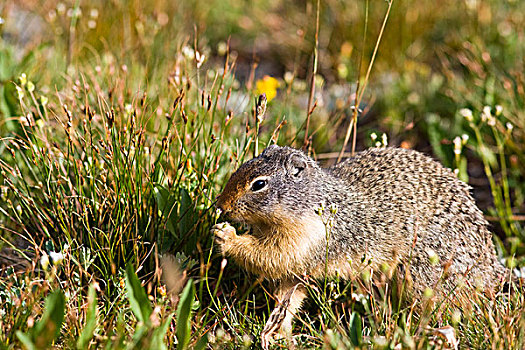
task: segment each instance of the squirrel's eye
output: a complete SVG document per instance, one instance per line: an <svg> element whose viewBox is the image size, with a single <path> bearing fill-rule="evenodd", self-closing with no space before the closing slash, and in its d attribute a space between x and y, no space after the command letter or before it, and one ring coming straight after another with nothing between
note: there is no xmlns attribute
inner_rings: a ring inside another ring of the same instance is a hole
<svg viewBox="0 0 525 350"><path fill-rule="evenodd" d="M252 184L251 189L253 192L258 191L262 189L267 185L267 181L265 180L257 180Z"/></svg>

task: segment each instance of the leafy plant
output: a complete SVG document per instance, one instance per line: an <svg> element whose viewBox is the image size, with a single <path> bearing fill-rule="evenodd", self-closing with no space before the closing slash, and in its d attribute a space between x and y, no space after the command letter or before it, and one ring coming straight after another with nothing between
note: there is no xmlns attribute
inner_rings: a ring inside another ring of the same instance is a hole
<svg viewBox="0 0 525 350"><path fill-rule="evenodd" d="M76 345L78 350L83 349L87 349L96 329L97 325L97 299L95 287L92 285L90 285L88 295L88 305L86 315L85 323L84 327L81 332Z"/></svg>
<svg viewBox="0 0 525 350"><path fill-rule="evenodd" d="M163 340L165 336L172 319L172 314L167 315L164 320L157 325L153 325L152 318L160 315L154 315L153 310L145 292L134 270L133 265L129 264L126 267L126 284L127 294L131 309L138 321L137 327L132 338L133 349L140 346L146 349L169 349Z"/></svg>
<svg viewBox="0 0 525 350"><path fill-rule="evenodd" d="M24 346L29 350L43 349L48 348L60 333L64 317L65 303L65 296L61 290L56 290L46 298L44 312L40 320L26 333L17 330L17 336Z"/></svg>

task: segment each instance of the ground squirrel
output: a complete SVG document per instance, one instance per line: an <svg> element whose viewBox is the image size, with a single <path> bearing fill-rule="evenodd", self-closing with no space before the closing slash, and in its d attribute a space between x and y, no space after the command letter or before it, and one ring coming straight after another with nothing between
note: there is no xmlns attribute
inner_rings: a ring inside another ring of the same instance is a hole
<svg viewBox="0 0 525 350"><path fill-rule="evenodd" d="M469 192L469 187L439 163L416 151L396 148L371 148L329 168L320 168L316 162L299 150L274 145L267 148L257 157L243 164L231 177L217 200L217 205L232 221L246 223L251 229L248 234L237 235L234 228L227 223L216 225L213 230L220 250L251 272L277 282L280 286L275 294L280 301L293 287L293 294L281 331L290 332L292 318L306 295L306 290L299 283L301 276L307 275L314 278L336 275L351 279L363 269L363 263L374 272L387 270L391 272L399 268L406 272L408 293L417 301L426 288L449 291L458 283L489 289L495 288L507 272L497 258L488 224Z"/></svg>

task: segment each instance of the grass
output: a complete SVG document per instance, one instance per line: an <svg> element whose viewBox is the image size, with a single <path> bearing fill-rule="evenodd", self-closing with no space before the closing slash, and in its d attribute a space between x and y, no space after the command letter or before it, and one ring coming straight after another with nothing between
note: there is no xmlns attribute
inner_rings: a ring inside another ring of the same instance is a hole
<svg viewBox="0 0 525 350"><path fill-rule="evenodd" d="M153 0L144 2L8 1L0 9L0 129L0 228L2 273L0 279L0 348L7 349L24 347L89 348L259 348L259 335L274 304L270 282L257 280L215 253L209 230L218 220L213 204L229 175L243 162L272 142L302 147L306 140L310 153L329 164L341 153L375 144L369 135L387 133L391 145L417 148L435 156L474 186L474 194L492 224L499 253L512 268L525 266L524 204L525 200L525 154L523 36L520 15L525 9L522 2L444 3L439 6L430 1L350 4L335 1L299 3L258 2L246 9L234 1L167 3ZM310 297L293 330L299 348L446 348L445 335L453 331L463 348L523 349L525 336L524 292L489 297L473 292L465 305L452 298L423 313L412 307L398 308L393 298L380 298L365 279L361 281L307 281ZM281 84L275 99L265 102L257 97L256 82L268 73ZM30 36L22 38L13 23L24 23ZM368 67L373 55L374 65L363 78L359 66Z"/></svg>

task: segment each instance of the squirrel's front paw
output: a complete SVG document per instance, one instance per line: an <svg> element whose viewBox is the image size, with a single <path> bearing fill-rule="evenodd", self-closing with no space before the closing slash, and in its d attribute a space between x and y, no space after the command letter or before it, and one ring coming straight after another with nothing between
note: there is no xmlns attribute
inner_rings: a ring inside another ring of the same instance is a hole
<svg viewBox="0 0 525 350"><path fill-rule="evenodd" d="M219 247L220 250L223 254L227 252L233 240L235 240L237 237L235 228L231 226L228 222L222 222L224 223L217 224L212 227L211 231L215 236L215 241Z"/></svg>

